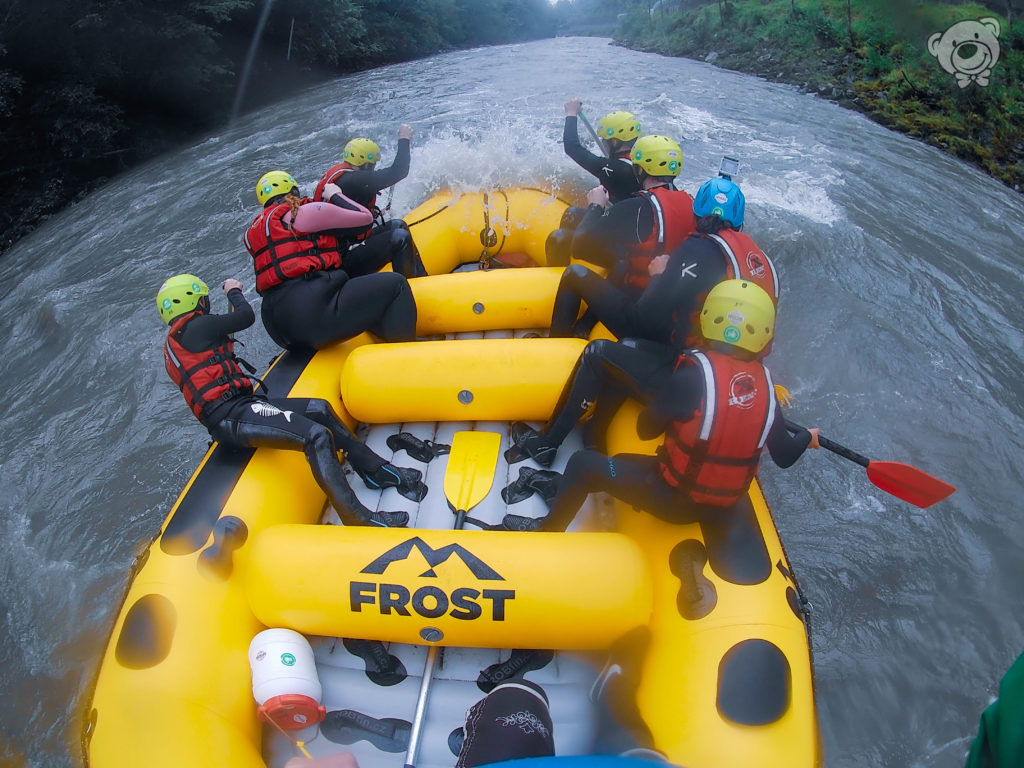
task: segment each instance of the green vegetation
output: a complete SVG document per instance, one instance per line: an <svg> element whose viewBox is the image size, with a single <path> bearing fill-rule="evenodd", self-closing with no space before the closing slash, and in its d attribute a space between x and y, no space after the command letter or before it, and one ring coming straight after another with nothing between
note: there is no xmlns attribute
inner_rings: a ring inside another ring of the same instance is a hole
<svg viewBox="0 0 1024 768"><path fill-rule="evenodd" d="M555 32L556 10L545 0L293 0L287 3L259 0L91 0L43 5L25 0L8 0L0 17L0 115L5 123L0 138L0 182L22 205L0 212L0 251L33 228L41 219L92 190L100 180L226 121L234 104L241 70L263 12L269 10L254 60L243 109L263 105L311 84L345 73L458 48L550 37Z"/></svg>
<svg viewBox="0 0 1024 768"><path fill-rule="evenodd" d="M657 4L643 0L619 0L629 13L617 28L616 41L625 46L667 54L708 60L721 66L793 84L862 111L886 125L934 145L980 167L1018 191L1024 188L1024 23L1015 17L1024 14L1024 4L1019 0L990 4L878 0L667 0ZM945 71L928 49L928 39L958 21L996 18L1000 26L1000 56L985 87L974 82L961 89L953 75Z"/></svg>

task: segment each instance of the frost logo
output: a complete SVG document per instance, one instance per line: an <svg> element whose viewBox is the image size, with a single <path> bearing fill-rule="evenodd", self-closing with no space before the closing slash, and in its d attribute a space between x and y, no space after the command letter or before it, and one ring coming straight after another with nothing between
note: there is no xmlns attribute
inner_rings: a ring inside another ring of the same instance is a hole
<svg viewBox="0 0 1024 768"><path fill-rule="evenodd" d="M282 414L289 423L293 414L293 411L283 411L270 403L263 401L259 401L251 404L251 409L255 414L266 417L270 417L275 415Z"/></svg>
<svg viewBox="0 0 1024 768"><path fill-rule="evenodd" d="M430 567L421 577L436 577L435 568L448 560L454 555L460 558L478 580L505 580L496 571L459 544L450 544L436 551L419 537L413 537L383 554L361 570L361 573L374 574L382 574L393 563L408 559L413 549L418 550Z"/></svg>
<svg viewBox="0 0 1024 768"><path fill-rule="evenodd" d="M416 588L404 584L364 581L350 581L350 609L354 612L362 612L364 606L375 606L381 615L411 616L413 612L424 618L437 618L446 614L454 619L471 620L483 617L486 603L490 603L490 621L505 621L506 603L515 600L515 589L480 589L470 586L459 586L449 592L436 585L430 584ZM477 581L505 581L503 577L494 569L461 545L451 544L435 550L419 537L413 537L387 551L363 568L360 573L371 575L382 575L392 564L409 559L416 550L429 567L417 577L437 579L436 568L454 557L461 561Z"/></svg>
<svg viewBox="0 0 1024 768"><path fill-rule="evenodd" d="M960 88L965 88L972 83L976 83L980 86L987 86L993 68L997 62L1000 54L999 38L1000 26L998 19L989 17L976 20L966 20L955 23L944 32L933 34L928 41L928 51L936 57L944 70L954 75Z"/></svg>

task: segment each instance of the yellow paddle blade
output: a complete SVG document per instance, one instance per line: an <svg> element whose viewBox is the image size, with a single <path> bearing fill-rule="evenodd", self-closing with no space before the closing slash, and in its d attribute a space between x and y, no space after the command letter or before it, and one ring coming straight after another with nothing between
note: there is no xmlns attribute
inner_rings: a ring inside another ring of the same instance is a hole
<svg viewBox="0 0 1024 768"><path fill-rule="evenodd" d="M501 444L501 434L490 432L460 431L455 433L451 446L444 482L444 491L449 502L456 511L467 512L486 497L492 485Z"/></svg>
<svg viewBox="0 0 1024 768"><path fill-rule="evenodd" d="M780 384L775 384L774 387L777 400L783 406L787 406L791 404L794 399L787 388Z"/></svg>

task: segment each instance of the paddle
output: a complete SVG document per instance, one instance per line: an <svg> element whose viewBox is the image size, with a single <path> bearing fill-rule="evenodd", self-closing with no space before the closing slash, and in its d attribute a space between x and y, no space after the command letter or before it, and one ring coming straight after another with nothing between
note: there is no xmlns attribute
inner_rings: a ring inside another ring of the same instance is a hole
<svg viewBox="0 0 1024 768"><path fill-rule="evenodd" d="M583 123L605 156L605 157L610 159L611 157L610 153L606 145L599 137L597 133L589 121L580 109L578 112L578 117Z"/></svg>
<svg viewBox="0 0 1024 768"><path fill-rule="evenodd" d="M926 508L946 498L954 492L956 488L935 477L912 466L898 462L885 462L872 460L846 447L819 435L819 443L821 447L866 468L869 480L876 486L886 492L921 508ZM806 429L786 418L785 426L791 433Z"/></svg>
<svg viewBox="0 0 1024 768"><path fill-rule="evenodd" d="M461 529L469 510L485 498L492 485L500 447L501 436L497 433L485 432L459 431L454 435L444 481L444 490L450 506L456 514L455 529Z"/></svg>
<svg viewBox="0 0 1024 768"><path fill-rule="evenodd" d="M444 482L444 491L450 507L456 515L454 530L461 529L470 510L486 497L492 485L501 444L501 437L498 433L485 432L459 431L455 433L451 446ZM431 680L438 653L438 645L431 645L428 650L410 734L410 739L405 761L405 768L414 768L419 739Z"/></svg>

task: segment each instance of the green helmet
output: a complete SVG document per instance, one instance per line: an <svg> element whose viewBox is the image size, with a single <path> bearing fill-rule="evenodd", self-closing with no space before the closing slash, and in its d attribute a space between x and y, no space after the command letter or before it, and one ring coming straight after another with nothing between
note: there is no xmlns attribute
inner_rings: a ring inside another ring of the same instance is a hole
<svg viewBox="0 0 1024 768"><path fill-rule="evenodd" d="M380 160L381 152L379 145L375 142L366 138L356 138L349 141L345 146L343 152L343 160L351 165L358 167L367 164L375 164Z"/></svg>
<svg viewBox="0 0 1024 768"><path fill-rule="evenodd" d="M258 181L256 187L256 195L260 205L265 206L269 200L280 195L290 193L294 188L297 193L297 183L291 175L286 172L278 170L266 172Z"/></svg>
<svg viewBox="0 0 1024 768"><path fill-rule="evenodd" d="M641 131L641 125L632 113L624 111L616 111L606 115L599 120L597 127L599 137L605 140L616 139L625 142L631 141L639 136Z"/></svg>
<svg viewBox="0 0 1024 768"><path fill-rule="evenodd" d="M683 154L681 149L675 141L665 136L651 134L639 138L634 145L630 154L630 158L633 164L645 171L648 175L656 177L677 177L681 170L683 161Z"/></svg>
<svg viewBox="0 0 1024 768"><path fill-rule="evenodd" d="M156 297L156 302L159 313L164 322L169 325L175 318L182 314L193 311L197 306L202 298L209 296L209 288L204 282L194 275L190 274L180 274L166 280L160 288Z"/></svg>
<svg viewBox="0 0 1024 768"><path fill-rule="evenodd" d="M756 354L765 349L773 338L776 312L773 300L765 290L752 282L740 279L731 279L719 283L707 294L700 317L701 332L706 340L725 343Z"/></svg>

